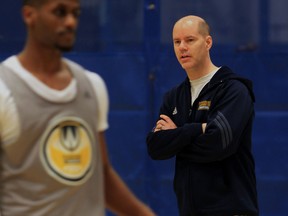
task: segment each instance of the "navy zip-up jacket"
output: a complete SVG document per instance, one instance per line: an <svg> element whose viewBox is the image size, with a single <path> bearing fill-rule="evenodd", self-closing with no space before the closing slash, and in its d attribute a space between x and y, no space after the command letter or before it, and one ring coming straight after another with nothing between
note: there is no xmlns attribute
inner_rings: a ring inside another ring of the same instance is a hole
<svg viewBox="0 0 288 216"><path fill-rule="evenodd" d="M190 83L188 78L178 86L166 93L160 112L170 117L177 127L176 129L165 130L149 133L146 140L149 154L154 160L162 160L176 156L174 187L177 199L180 216L226 216L241 215L258 216L258 209L254 163L251 147L252 126L254 117L254 96L252 88L252 82L235 74L227 67L223 65L215 74L210 81L202 90L191 108L191 100ZM202 123L208 123L204 134L202 130Z"/></svg>

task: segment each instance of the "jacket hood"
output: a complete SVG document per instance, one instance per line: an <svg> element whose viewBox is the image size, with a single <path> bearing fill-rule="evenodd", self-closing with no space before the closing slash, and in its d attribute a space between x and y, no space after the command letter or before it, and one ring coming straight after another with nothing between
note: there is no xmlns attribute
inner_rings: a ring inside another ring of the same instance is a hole
<svg viewBox="0 0 288 216"><path fill-rule="evenodd" d="M254 103L255 101L255 96L253 90L253 85L252 81L237 74L233 72L230 68L226 66L222 66L215 74L212 78L209 84L209 86L212 86L226 82L230 80L237 80L241 82L246 86L249 91L251 97ZM186 83L190 86L189 79L187 76Z"/></svg>
<svg viewBox="0 0 288 216"><path fill-rule="evenodd" d="M225 82L232 79L237 80L241 82L246 86L249 91L250 94L253 101L254 103L255 101L255 96L253 90L253 85L252 81L237 74L233 72L230 68L226 66L222 66L216 73L212 78L210 83L211 85L215 84L219 82Z"/></svg>

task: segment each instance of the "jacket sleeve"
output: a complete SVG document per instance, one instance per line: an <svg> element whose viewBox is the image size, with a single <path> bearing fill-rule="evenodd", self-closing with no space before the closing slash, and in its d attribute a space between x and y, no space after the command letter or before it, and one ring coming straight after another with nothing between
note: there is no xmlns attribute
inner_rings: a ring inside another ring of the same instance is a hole
<svg viewBox="0 0 288 216"><path fill-rule="evenodd" d="M215 104L209 114L207 120L207 125L205 133L198 136L193 139L190 139L190 143L185 145L186 147L181 150L178 155L187 158L192 161L203 163L207 162L218 161L228 157L235 153L239 147L239 143L246 142L247 145L251 140L252 123L254 116L254 102L246 86L239 81L233 80L223 89L223 94L214 102Z"/></svg>
<svg viewBox="0 0 288 216"><path fill-rule="evenodd" d="M146 140L147 145L148 153L152 159L159 160L167 159L173 157L183 149L183 147L192 142L193 138L199 136L202 132L202 123L195 123L193 124L187 124L172 130L166 130L148 133ZM170 95L174 93L168 92L164 97L163 103L160 109L159 114L164 114L168 116L172 119L171 113L173 112L170 100L174 98Z"/></svg>
<svg viewBox="0 0 288 216"><path fill-rule="evenodd" d="M241 136L246 129L250 130L252 126L252 121L254 114L254 104L247 87L239 81L233 80L226 85L219 97L213 101L214 104L209 113L206 122L196 123L189 123L172 130L167 130L149 133L146 140L148 148L148 152L151 158L160 160L163 159L167 159L176 155L182 157L186 158L192 161L204 163L214 161L221 160L235 153L238 147L240 139L244 139ZM167 100L162 106L160 112L169 116L167 112ZM202 132L202 123L208 123L204 135ZM251 139L251 135L247 138Z"/></svg>
<svg viewBox="0 0 288 216"><path fill-rule="evenodd" d="M169 159L177 154L188 144L192 143L193 138L194 138L198 136L202 133L202 128L201 124L197 123L193 124L187 124L181 127L175 128L177 129L159 131L157 132L150 132L147 137L146 140L147 145L149 154L152 159L159 160Z"/></svg>

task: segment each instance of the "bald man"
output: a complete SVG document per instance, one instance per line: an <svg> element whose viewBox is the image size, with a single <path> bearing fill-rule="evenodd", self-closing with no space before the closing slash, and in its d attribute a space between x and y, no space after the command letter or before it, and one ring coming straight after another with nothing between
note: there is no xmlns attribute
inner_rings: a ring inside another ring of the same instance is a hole
<svg viewBox="0 0 288 216"><path fill-rule="evenodd" d="M173 41L175 54L180 64L187 74L186 79L179 85L166 93L154 128L147 136L148 153L154 160L162 160L176 157L174 187L177 198L180 216L258 216L258 208L254 159L252 153L252 130L254 115L254 97L251 81L236 74L226 66L219 67L213 64L210 57L210 52L213 42L210 32L209 26L205 20L197 16L186 16L176 22L173 29Z"/></svg>

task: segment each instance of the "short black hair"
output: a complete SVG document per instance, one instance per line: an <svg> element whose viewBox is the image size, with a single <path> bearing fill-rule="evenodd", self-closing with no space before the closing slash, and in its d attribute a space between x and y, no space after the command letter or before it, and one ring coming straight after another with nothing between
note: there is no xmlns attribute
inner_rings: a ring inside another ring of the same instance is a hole
<svg viewBox="0 0 288 216"><path fill-rule="evenodd" d="M47 2L47 0L23 0L23 5L22 3L23 6L27 5L32 6L38 6L42 5L42 4Z"/></svg>

